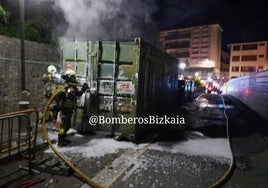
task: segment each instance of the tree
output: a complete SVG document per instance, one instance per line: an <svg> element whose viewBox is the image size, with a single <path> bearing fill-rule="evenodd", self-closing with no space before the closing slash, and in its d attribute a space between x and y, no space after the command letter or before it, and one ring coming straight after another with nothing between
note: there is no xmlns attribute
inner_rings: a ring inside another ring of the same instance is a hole
<svg viewBox="0 0 268 188"><path fill-rule="evenodd" d="M4 9L0 3L0 19L1 23L7 23L7 20L9 16L9 12Z"/></svg>
<svg viewBox="0 0 268 188"><path fill-rule="evenodd" d="M55 44L57 42L54 31L58 23L60 23L62 16L53 10L53 1L43 1L45 2L35 4L33 3L28 6L25 11L25 19L24 23L25 29L25 39L27 40L44 43ZM9 1L3 2L2 5L0 0L0 35L4 35L10 37L20 38L21 32L20 28L21 24L20 18L18 13L19 11L18 3L13 4Z"/></svg>

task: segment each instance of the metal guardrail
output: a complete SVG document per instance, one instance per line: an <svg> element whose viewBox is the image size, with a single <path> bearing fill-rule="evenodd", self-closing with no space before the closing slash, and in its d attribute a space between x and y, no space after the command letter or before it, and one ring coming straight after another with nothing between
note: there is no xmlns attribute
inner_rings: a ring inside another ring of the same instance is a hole
<svg viewBox="0 0 268 188"><path fill-rule="evenodd" d="M33 150L36 146L37 132L39 118L39 114L37 109L30 109L26 110L0 115L0 159L7 159L11 158L14 154L21 154L22 151L27 151L28 157L30 159L34 157L35 153Z"/></svg>

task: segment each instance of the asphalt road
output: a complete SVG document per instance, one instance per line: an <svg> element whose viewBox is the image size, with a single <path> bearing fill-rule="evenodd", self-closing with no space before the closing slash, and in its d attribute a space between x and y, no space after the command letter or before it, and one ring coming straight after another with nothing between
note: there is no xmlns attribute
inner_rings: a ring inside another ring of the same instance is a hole
<svg viewBox="0 0 268 188"><path fill-rule="evenodd" d="M235 159L235 170L230 179L223 187L239 187L243 188L260 187L267 187L268 183L267 179L268 171L268 122L259 116L242 103L230 96L223 96L224 101L228 118L229 132L233 154ZM197 109L203 113L198 113L197 118L193 118L193 129L200 131L209 136L214 138L221 137L225 137L226 133L221 126L221 122L226 120L220 116L219 110L223 110L224 106L221 98L217 95L203 95L198 98L200 108ZM196 110L192 110L191 114L195 114Z"/></svg>
<svg viewBox="0 0 268 188"><path fill-rule="evenodd" d="M195 100L187 103L180 108L177 113L186 119L186 123L184 127L175 125L167 131L163 131L156 138L155 142L136 145L130 142L119 142L101 135L89 136L76 135L70 138L73 146L65 149L58 149L62 152L79 168L86 174L95 181L107 187L149 187L209 187L215 184L226 172L230 165L231 157L231 151L228 144L226 124L227 122L224 113L225 107L228 118L229 131L231 139L232 150L234 155L236 168L230 179L222 187L239 187L243 188L260 187L267 187L268 183L266 179L268 172L268 166L267 123L257 115L241 103L230 96L223 96L224 103L219 95L209 94L211 95L202 95ZM0 166L2 174L0 178L1 182L0 186L13 187L18 184L32 178L43 178L44 181L31 187L89 187L75 174L69 177L44 173L34 173L29 175L26 171L18 170L19 165L27 166L27 161L21 160ZM41 157L54 156L51 151L46 150Z"/></svg>

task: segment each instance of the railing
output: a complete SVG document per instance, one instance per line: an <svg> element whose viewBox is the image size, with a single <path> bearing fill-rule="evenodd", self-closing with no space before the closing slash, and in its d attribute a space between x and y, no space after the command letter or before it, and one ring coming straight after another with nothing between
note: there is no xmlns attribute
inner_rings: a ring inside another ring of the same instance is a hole
<svg viewBox="0 0 268 188"><path fill-rule="evenodd" d="M26 155L29 159L33 158L35 154L34 149L36 145L37 131L39 118L38 115L38 110L34 109L25 110L1 115L0 116L0 159L6 159L8 160L17 154L21 154L22 152L27 151L27 155Z"/></svg>

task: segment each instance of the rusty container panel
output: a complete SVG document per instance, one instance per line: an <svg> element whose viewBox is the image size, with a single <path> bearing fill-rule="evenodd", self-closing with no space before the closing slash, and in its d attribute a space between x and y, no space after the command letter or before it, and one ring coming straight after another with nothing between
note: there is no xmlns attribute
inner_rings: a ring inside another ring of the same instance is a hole
<svg viewBox="0 0 268 188"><path fill-rule="evenodd" d="M136 118L147 117L150 115L166 115L170 116L175 109L176 105L177 79L177 59L156 48L150 44L138 38L126 41L87 41L85 45L69 44L76 42L74 41L64 44L62 49L63 53L62 64L65 69L72 66L77 72L77 76L83 80L87 81L91 89L92 100L91 105L90 115L100 116L110 118L119 117L122 121L122 117L127 118ZM151 131L155 131L156 125L135 124L126 122L120 123L111 123L109 121L94 126L95 131L104 131L112 134L116 134L136 140L140 139L145 132ZM79 63L84 62L83 66L79 69ZM82 58L78 58L79 52ZM75 53L70 49L74 48Z"/></svg>

